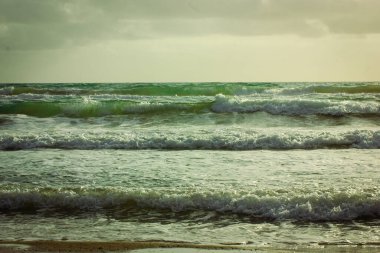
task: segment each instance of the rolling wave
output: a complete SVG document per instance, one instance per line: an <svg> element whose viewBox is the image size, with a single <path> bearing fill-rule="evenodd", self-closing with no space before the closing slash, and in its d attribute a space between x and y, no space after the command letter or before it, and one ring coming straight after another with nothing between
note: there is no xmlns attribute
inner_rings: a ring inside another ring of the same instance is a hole
<svg viewBox="0 0 380 253"><path fill-rule="evenodd" d="M339 85L335 85L316 86L312 88L312 92L313 91L317 93L347 93L351 94L358 93L380 93L380 85L378 84L370 84L358 85L354 85L350 84L352 85L347 85L343 86Z"/></svg>
<svg viewBox="0 0 380 253"><path fill-rule="evenodd" d="M188 129L170 130L162 130L158 129L154 130L118 131L71 132L28 134L4 134L0 136L0 150L15 150L45 148L76 149L127 149L131 150L146 149L191 150L201 149L210 150L246 150L265 149L272 150L307 149L342 148L375 149L380 148L380 130L329 131L313 130L276 129L261 131L244 130L233 128L217 129L196 131Z"/></svg>
<svg viewBox="0 0 380 253"><path fill-rule="evenodd" d="M206 112L223 113L246 113L265 112L276 115L293 115L297 116L306 115L328 115L332 116L357 115L380 115L380 103L375 101L329 100L331 99L317 99L294 97L285 97L281 96L272 98L264 97L240 96L226 96L219 94L214 99L205 97L195 99L191 97L180 99L172 98L151 99L148 97L138 97L132 98L120 97L117 99L111 96L83 97L80 99L72 99L55 101L48 97L39 98L34 96L30 99L21 99L8 101L4 100L0 103L0 113L5 114L23 114L31 116L44 117L60 116L81 118L82 117L98 117L110 115L139 114L147 114L151 113L160 114L171 112L181 112L202 113Z"/></svg>
<svg viewBox="0 0 380 253"><path fill-rule="evenodd" d="M230 112L251 113L261 111L273 114L294 115L310 115L314 114L325 115L341 116L349 114L373 114L377 115L380 114L380 103L372 101L365 102L353 101L339 101L323 100L299 98L286 98L280 97L275 99L242 97L227 97L223 95L218 95L212 106L212 110L215 112Z"/></svg>
<svg viewBox="0 0 380 253"><path fill-rule="evenodd" d="M214 96L220 93L227 95L232 95L258 93L262 92L273 87L277 87L279 85L268 83L109 83L92 83L88 84L84 83L70 84L66 84L16 84L8 85L0 89L0 94L5 95L34 94L65 95L88 95L105 94L128 95L168 96Z"/></svg>
<svg viewBox="0 0 380 253"><path fill-rule="evenodd" d="M325 94L323 93L332 94L363 94L367 93L372 94L380 94L380 87L379 83L350 83L346 84L338 83L333 83L331 84L312 84L304 86L293 86L289 87L283 86L281 87L283 88L271 90L278 93L288 95L296 95L314 93L318 93Z"/></svg>
<svg viewBox="0 0 380 253"><path fill-rule="evenodd" d="M164 96L214 96L218 94L231 95L245 95L263 93L302 94L315 93L345 93L349 94L366 93L380 93L380 83L282 83L264 83L236 82L234 83L75 83L27 84L0 84L0 95L39 94L62 95L83 95L108 94L131 95Z"/></svg>
<svg viewBox="0 0 380 253"><path fill-rule="evenodd" d="M203 110L207 110L210 106L208 102L202 102L193 104L189 103L152 102L147 101L137 102L121 100L117 101L99 101L88 99L84 99L81 101L74 101L70 103L66 102L36 101L32 101L12 103L0 104L0 112L3 114L22 114L30 116L43 117L47 117L60 116L77 118L98 117L112 115L142 114L157 113L155 114L185 111L190 112L198 112Z"/></svg>
<svg viewBox="0 0 380 253"><path fill-rule="evenodd" d="M154 209L174 212L191 211L215 211L221 213L235 213L263 219L275 219L282 220L287 219L305 221L338 221L360 219L373 219L380 218L380 193L378 188L370 189L343 189L338 190L326 189L311 191L296 189L284 191L280 190L251 190L239 191L226 189L222 190L208 190L193 188L179 190L161 189L135 189L127 190L107 188L88 189L84 188L59 189L45 188L34 188L36 189L15 191L9 190L0 192L0 211L6 212L15 211L35 211L43 209L49 209L65 211L100 211L105 209L120 210L141 209Z"/></svg>

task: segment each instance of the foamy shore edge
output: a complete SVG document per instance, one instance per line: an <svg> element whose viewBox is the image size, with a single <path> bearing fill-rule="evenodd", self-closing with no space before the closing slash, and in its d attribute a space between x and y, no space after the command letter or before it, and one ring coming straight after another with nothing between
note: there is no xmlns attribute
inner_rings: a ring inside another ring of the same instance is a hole
<svg viewBox="0 0 380 253"><path fill-rule="evenodd" d="M208 252L212 253L216 252L267 252L271 253L278 252L325 252L366 253L379 252L380 248L380 242L373 242L365 244L356 245L346 244L335 244L321 243L314 246L303 246L289 245L289 247L266 247L243 245L245 246L235 245L211 244L198 244L186 242L158 241L114 241L110 242L90 241L59 241L47 240L25 241L19 240L15 241L11 240L0 240L0 253L45 252L128 252L143 253L154 252L155 249L160 252L165 252L166 249L171 252L184 252L188 253L197 252Z"/></svg>

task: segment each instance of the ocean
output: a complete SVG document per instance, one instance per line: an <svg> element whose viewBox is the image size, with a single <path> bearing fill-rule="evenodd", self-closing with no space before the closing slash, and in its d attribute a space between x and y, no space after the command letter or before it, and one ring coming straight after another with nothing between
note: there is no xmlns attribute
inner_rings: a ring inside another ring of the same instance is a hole
<svg viewBox="0 0 380 253"><path fill-rule="evenodd" d="M23 240L116 241L170 241L197 244L237 245L268 248L295 247L322 247L326 245L379 247L380 240L380 83L365 83L96 83L0 84L0 240L14 241Z"/></svg>

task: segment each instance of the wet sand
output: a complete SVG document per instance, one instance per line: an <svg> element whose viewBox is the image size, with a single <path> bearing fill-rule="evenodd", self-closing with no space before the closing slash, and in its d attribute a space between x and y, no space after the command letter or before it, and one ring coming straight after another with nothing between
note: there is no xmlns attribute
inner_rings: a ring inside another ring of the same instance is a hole
<svg viewBox="0 0 380 253"><path fill-rule="evenodd" d="M19 252L97 252L120 251L126 251L142 249L162 248L181 249L185 248L190 249L196 249L198 253L200 249L209 250L239 250L249 251L253 249L244 248L239 246L219 245L211 245L195 244L183 242L148 241L140 242L97 242L75 241L0 241L0 252L14 253Z"/></svg>
<svg viewBox="0 0 380 253"><path fill-rule="evenodd" d="M165 252L172 253L176 252L183 253L187 253L204 252L208 253L227 252L237 253L242 252L267 252L271 253L278 252L311 252L309 253L320 252L359 253L371 253L380 252L380 243L375 242L368 245L316 245L312 247L298 247L294 246L287 248L269 248L249 246L221 245L213 245L195 244L183 242L148 241L138 242L126 242L122 241L110 242L69 241L50 241L0 241L0 253L7 253L50 252L114 252L148 253L161 253Z"/></svg>

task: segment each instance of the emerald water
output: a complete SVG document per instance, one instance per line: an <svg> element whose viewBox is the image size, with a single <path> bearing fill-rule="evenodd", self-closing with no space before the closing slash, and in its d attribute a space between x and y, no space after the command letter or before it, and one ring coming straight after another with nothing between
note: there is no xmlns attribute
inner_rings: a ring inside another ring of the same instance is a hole
<svg viewBox="0 0 380 253"><path fill-rule="evenodd" d="M380 239L380 152L380 85L376 83L148 83L144 84L0 84L0 222L3 228L0 232L0 239L17 240L21 239L118 240L167 240L200 243L232 243L262 246L338 244L377 244Z"/></svg>

